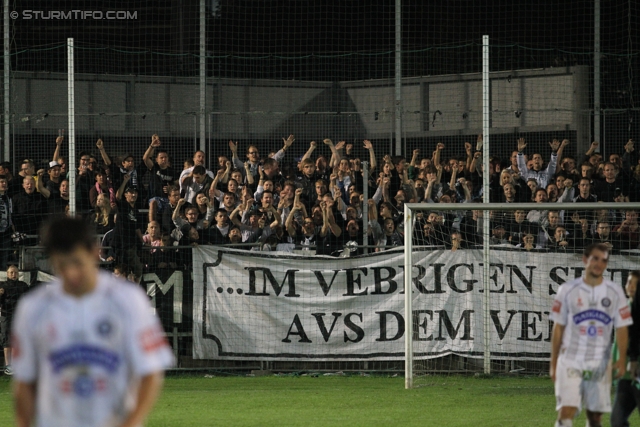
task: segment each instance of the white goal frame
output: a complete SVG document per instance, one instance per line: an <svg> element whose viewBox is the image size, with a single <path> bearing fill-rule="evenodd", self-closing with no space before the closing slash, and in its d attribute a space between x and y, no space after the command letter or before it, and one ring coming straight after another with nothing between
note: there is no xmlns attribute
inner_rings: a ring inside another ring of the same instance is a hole
<svg viewBox="0 0 640 427"><path fill-rule="evenodd" d="M412 294L413 242L412 238L416 211L434 210L441 211L482 210L484 221L488 222L491 211L539 210L546 206L548 210L581 211L585 210L592 211L605 209L610 210L640 210L640 202L632 203L498 203L464 204L449 203L445 204L415 203L404 204L404 273L405 309L404 315L405 325L405 389L413 388L413 307ZM482 317L483 321L484 339L483 344L484 374L491 374L490 336L491 332L489 304L490 300L490 292L485 292ZM489 241L490 233L489 226L487 223L483 228L483 283L489 283L491 252Z"/></svg>

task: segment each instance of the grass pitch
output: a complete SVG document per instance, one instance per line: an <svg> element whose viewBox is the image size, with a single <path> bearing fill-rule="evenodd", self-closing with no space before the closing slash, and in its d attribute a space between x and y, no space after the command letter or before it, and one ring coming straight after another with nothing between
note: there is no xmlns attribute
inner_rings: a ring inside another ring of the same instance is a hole
<svg viewBox="0 0 640 427"><path fill-rule="evenodd" d="M553 425L555 417L553 387L550 379L513 377L478 378L451 376L434 376L421 381L424 386L411 390L404 390L404 378L348 376L276 376L253 378L234 376L218 376L207 378L202 375L167 377L162 395L147 423L147 427L226 426L425 426L527 426L536 427ZM0 426L14 426L9 378L0 378ZM583 413L573 425L585 425ZM631 425L639 425L638 416L634 414ZM603 425L609 425L607 416Z"/></svg>

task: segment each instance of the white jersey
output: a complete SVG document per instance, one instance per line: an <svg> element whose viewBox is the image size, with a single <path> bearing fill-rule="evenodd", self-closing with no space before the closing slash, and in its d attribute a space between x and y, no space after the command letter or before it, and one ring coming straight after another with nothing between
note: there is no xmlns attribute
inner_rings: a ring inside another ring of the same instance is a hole
<svg viewBox="0 0 640 427"><path fill-rule="evenodd" d="M600 285L594 286L587 285L581 277L563 284L559 289L554 301L550 319L559 324L565 326L561 346L560 355L572 366L580 369L584 369L606 363L609 358L612 339L612 330L632 324L631 313L623 290L620 285L605 279Z"/></svg>
<svg viewBox="0 0 640 427"><path fill-rule="evenodd" d="M66 294L59 279L25 296L19 303L13 324L14 378L18 381L37 384L36 409L36 427L62 427L85 426L107 427L119 425L134 407L140 377L171 367L174 358L165 338L159 319L152 312L148 298L138 286L113 277L109 273L101 271L94 291L79 298Z"/></svg>

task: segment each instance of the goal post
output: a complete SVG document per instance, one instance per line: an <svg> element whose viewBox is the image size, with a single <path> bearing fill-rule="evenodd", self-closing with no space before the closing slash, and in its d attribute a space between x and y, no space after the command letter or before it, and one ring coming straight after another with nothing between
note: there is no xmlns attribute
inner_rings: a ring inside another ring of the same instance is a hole
<svg viewBox="0 0 640 427"><path fill-rule="evenodd" d="M629 272L640 268L640 250L635 237L625 231L624 221L637 221L640 203L421 203L404 204L405 250L404 254L405 324L405 388L416 387L424 377L435 373L547 372L550 349L550 333L552 324L548 319L553 297L562 283L583 274L582 251L590 243L605 242L613 247L605 278L624 286ZM486 217L490 217L490 229L485 232L483 224ZM490 274L484 275L487 250Z"/></svg>

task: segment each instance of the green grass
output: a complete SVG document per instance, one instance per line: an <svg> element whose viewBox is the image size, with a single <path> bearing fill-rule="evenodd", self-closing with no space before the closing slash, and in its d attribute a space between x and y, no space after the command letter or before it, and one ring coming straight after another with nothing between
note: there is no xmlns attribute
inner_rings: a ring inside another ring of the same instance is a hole
<svg viewBox="0 0 640 427"><path fill-rule="evenodd" d="M162 395L147 423L147 427L230 426L423 426L527 426L536 427L553 425L555 418L553 388L549 378L486 378L434 376L422 382L426 386L404 391L404 378L346 376L294 377L223 377L205 378L203 374L198 376L171 376L167 378ZM13 425L9 379L0 377L0 427ZM584 414L573 425L585 426ZM631 425L639 419L634 415ZM608 416L603 424L608 427Z"/></svg>

